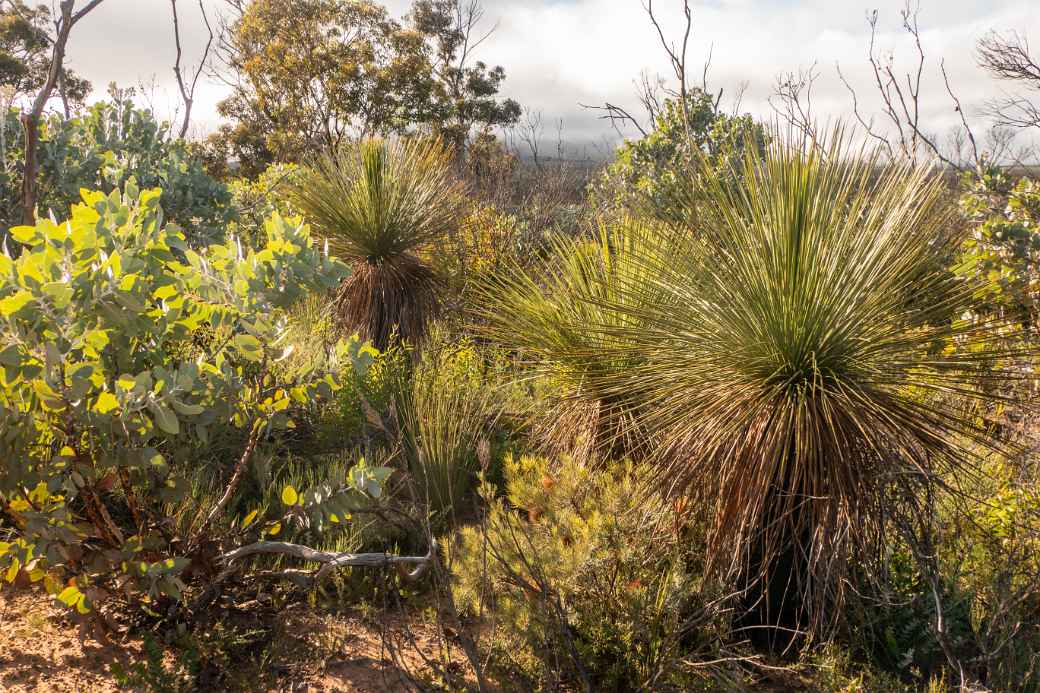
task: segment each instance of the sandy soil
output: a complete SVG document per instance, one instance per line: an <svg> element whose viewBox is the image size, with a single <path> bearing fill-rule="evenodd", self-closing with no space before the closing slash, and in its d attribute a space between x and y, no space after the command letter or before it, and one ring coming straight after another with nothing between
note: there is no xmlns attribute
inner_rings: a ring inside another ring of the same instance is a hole
<svg viewBox="0 0 1040 693"><path fill-rule="evenodd" d="M422 681L433 674L427 661L450 661L449 670L465 679L468 670L457 647L446 651L432 624L391 618L376 623L360 616L326 614L297 603L285 609L276 619L268 664L263 672L256 672L257 690L299 693L379 692L407 690L404 680ZM141 647L138 641L102 645L91 638L80 638L79 627L68 619L64 610L53 606L52 600L36 591L0 589L0 689L6 693L38 692L105 692L120 690L109 668L115 661L125 667L140 657ZM387 642L396 643L396 647L387 647Z"/></svg>
<svg viewBox="0 0 1040 693"><path fill-rule="evenodd" d="M139 650L134 646L123 647L107 646L80 639L78 627L65 619L63 612L52 605L50 599L31 592L6 590L0 592L0 689L12 693L27 691L64 692L104 692L118 690L109 673L110 664L117 661L126 662Z"/></svg>

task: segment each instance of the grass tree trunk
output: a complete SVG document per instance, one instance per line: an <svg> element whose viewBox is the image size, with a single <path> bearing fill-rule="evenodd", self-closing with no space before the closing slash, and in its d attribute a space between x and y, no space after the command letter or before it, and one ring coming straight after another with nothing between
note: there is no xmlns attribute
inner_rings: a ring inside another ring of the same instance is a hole
<svg viewBox="0 0 1040 693"><path fill-rule="evenodd" d="M749 629L749 639L758 649L779 654L795 653L812 625L810 615L813 611L809 592L812 587L810 580L813 529L808 505L797 498L799 493L792 482L790 470L794 468L792 450L781 474L768 493L755 539L750 549L744 582L747 587L746 599L747 609L741 620L741 626Z"/></svg>

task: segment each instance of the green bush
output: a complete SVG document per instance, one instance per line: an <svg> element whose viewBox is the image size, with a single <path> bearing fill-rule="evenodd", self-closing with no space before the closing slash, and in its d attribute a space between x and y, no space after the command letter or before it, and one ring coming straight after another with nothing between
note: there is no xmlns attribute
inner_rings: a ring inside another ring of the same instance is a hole
<svg viewBox="0 0 1040 693"><path fill-rule="evenodd" d="M39 149L39 213L45 217L50 211L59 218L67 215L71 206L79 201L81 189L109 191L120 190L132 178L143 188L161 187L164 191L163 206L165 217L185 227L189 245L200 247L211 241L223 239L225 226L232 216L231 198L226 186L207 175L184 142L170 138L169 124L158 122L150 111L135 108L128 93L110 88L111 101L101 101L68 120L56 113L42 121ZM23 134L16 110L4 114L3 150L0 154L0 229L21 223L20 191L24 154Z"/></svg>
<svg viewBox="0 0 1040 693"><path fill-rule="evenodd" d="M590 187L594 203L603 210L638 210L668 221L689 223L692 203L698 198L700 185L713 178L731 179L735 171L733 164L739 161L749 152L763 154L768 140L764 128L747 115L731 116L718 110L712 96L695 88L687 97L686 118L680 103L674 99L667 99L649 134L639 140L627 140L619 150L614 161ZM702 158L710 162L710 168L701 170L697 164Z"/></svg>
<svg viewBox="0 0 1040 693"><path fill-rule="evenodd" d="M884 569L884 579L873 590L865 588L869 582L864 578L862 591L850 597L843 614L842 625L847 632L851 651L880 671L888 672L909 683L923 685L933 678L943 676L949 664L935 632L938 614L931 586L906 547L897 545L889 552ZM941 587L943 623L950 646L960 655L970 653L973 636L971 618L971 595L962 590L953 579L946 579Z"/></svg>
<svg viewBox="0 0 1040 693"><path fill-rule="evenodd" d="M9 583L21 577L42 582L62 602L84 613L113 595L143 594L145 599L180 598L187 581L214 571L212 549L248 537L276 535L285 523L314 528L341 523L363 496L377 495L388 471L358 465L341 476L299 491L288 485L279 491L278 513L265 519L255 509L231 529L228 514L244 473L266 440L295 425L295 412L333 398L344 363L365 367L358 342L339 344L327 358L301 362L296 368L274 367L293 353L281 311L309 290L328 290L344 277L346 266L322 254L301 222L274 216L266 222L266 245L248 253L235 243L193 251L176 225L163 223L159 190L138 191L132 179L123 195L85 192L66 223L42 220L34 227L13 227L10 234L22 247L18 257L0 253L0 508L16 531L13 540L0 544L0 570ZM220 468L199 489L190 487L192 460L184 452L207 447L215 434L236 428L242 433L233 469ZM201 329L208 335L184 361L185 345Z"/></svg>
<svg viewBox="0 0 1040 693"><path fill-rule="evenodd" d="M967 604L965 620L970 637L966 644L967 658L992 690L1013 691L1034 691L1040 689L1040 482L1040 468L1034 454L1018 458L989 460L977 479L971 479L971 501L951 504L943 512L941 557L944 575Z"/></svg>
<svg viewBox="0 0 1040 693"><path fill-rule="evenodd" d="M287 218L299 214L288 198L288 191L294 178L299 173L296 165L276 164L269 167L254 180L243 178L237 178L229 181L230 206L235 216L228 225L226 230L229 234L239 236L249 241L251 245L263 241L265 220L277 213Z"/></svg>
<svg viewBox="0 0 1040 693"><path fill-rule="evenodd" d="M397 344L381 352L366 342L363 351L372 358L371 365L362 372L352 373L344 381L343 387L337 396L338 419L334 422L338 429L336 435L342 440L360 440L366 431L373 434L380 433L372 430L371 411L381 416L390 412L399 391L410 381L413 366L409 349Z"/></svg>
<svg viewBox="0 0 1040 693"><path fill-rule="evenodd" d="M977 297L976 311L982 314L996 314L1015 319L1034 330L1037 317L1037 297L1040 290L1040 182L1024 177L1015 182L1007 171L994 165L976 173L966 174L962 184L965 190L959 202L962 213L972 226L972 234L963 243L960 272L968 276L986 276L989 281L989 289Z"/></svg>
<svg viewBox="0 0 1040 693"><path fill-rule="evenodd" d="M717 657L727 625L720 606L701 582L697 543L678 511L683 509L646 490L651 476L647 468L624 464L607 471L568 457L553 465L537 457L509 457L506 461L506 496L499 500L490 486L482 488L489 507L483 526L463 529L455 552L456 602L471 616L480 618L488 649L499 667L524 674L528 686L547 691L579 685L589 690L683 690L736 675L724 666L697 668L686 664Z"/></svg>

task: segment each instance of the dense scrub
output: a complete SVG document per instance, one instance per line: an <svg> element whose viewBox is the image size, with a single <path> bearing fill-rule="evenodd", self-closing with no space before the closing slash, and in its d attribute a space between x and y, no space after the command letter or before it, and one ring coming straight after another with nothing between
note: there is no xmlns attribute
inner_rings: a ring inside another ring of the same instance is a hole
<svg viewBox="0 0 1040 693"><path fill-rule="evenodd" d="M967 173L953 188L941 172L853 146L841 130L809 144L720 111L699 91L666 103L648 137L629 143L596 175L521 162L488 132L455 134L449 145L424 135L344 142L315 157L235 179L227 161L206 162L224 181L206 175L201 155L119 94L70 120L56 116L43 126L39 222L18 226L15 113L8 114L0 184L5 242L0 259L0 580L44 594L96 639L141 638L140 660L115 672L124 686L158 690L230 689L278 683L271 663L288 612L402 625L379 630L404 688L451 690L739 690L747 688L841 690L1036 690L1040 683L1040 507L1034 422L1040 195L1035 181L994 166ZM441 4L424 2L414 21L437 19ZM433 635L420 644L409 626Z"/></svg>

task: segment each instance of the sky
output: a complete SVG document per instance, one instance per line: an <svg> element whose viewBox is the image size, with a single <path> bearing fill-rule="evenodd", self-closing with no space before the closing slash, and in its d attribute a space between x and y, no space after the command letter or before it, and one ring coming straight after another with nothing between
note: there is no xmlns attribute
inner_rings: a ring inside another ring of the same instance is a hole
<svg viewBox="0 0 1040 693"><path fill-rule="evenodd" d="M580 104L616 103L638 112L635 83L642 71L669 77L671 68L640 0L484 0L486 26L498 25L494 35L484 44L476 58L505 68L507 76L502 93L542 116L548 138L556 138L556 123L562 120L562 134L576 155L592 155L619 139L612 127ZM900 11L906 0L696 0L693 4L694 25L688 60L698 82L709 51L712 57L707 83L715 91L723 89L723 105L730 108L741 85L747 85L739 108L763 120L774 117L768 101L778 74L816 65L819 75L814 88L814 113L821 121L850 117L852 100L837 74L837 66L858 92L864 114L877 113L879 105L867 57L869 34L867 12L878 9L878 49L892 56L898 72L913 69L914 47L901 27ZM982 131L985 122L979 111L986 101L1008 91L1008 86L994 81L976 65L973 46L988 30L1017 31L1030 38L1040 54L1040 3L1035 0L920 0L919 22L926 59L921 98L922 122L943 138L960 122L943 82L938 62L943 59L954 89L974 124ZM100 90L113 81L124 87L145 85L146 101L163 117L172 114L178 103L173 73L174 45L168 0L107 0L76 27L69 45L67 62ZM200 83L196 103L195 134L211 131L219 122L215 106L226 93L218 83ZM205 34L195 3L180 2L187 63L200 56ZM669 40L682 40L681 0L657 0L654 5ZM406 12L409 0L386 0L387 9L398 16ZM203 0L215 12L221 0Z"/></svg>

